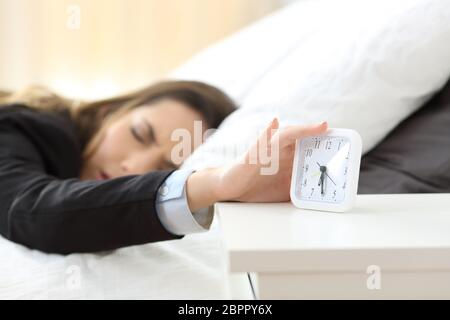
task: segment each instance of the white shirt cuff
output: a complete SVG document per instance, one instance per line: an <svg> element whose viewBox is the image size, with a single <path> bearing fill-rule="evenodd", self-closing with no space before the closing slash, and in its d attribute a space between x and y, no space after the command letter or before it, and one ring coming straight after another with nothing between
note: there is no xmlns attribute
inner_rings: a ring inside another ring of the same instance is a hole
<svg viewBox="0 0 450 320"><path fill-rule="evenodd" d="M159 219L168 232L177 235L183 235L200 232L208 231L214 216L214 205L204 208L192 213L189 208L186 193L186 182L188 178L195 170L189 169L181 169L173 172L158 189L158 194L156 202L156 208Z"/></svg>

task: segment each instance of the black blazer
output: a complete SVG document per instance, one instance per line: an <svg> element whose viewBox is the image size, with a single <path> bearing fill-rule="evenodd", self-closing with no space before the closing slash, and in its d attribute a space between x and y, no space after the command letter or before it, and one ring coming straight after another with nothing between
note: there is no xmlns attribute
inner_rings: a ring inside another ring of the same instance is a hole
<svg viewBox="0 0 450 320"><path fill-rule="evenodd" d="M102 181L82 181L78 179L81 165L81 145L76 136L75 125L67 115L33 110L23 105L0 106L0 234L7 239L44 252L66 254L77 252L93 252L152 242L183 238L167 232L157 217L155 203L158 188L173 171L156 171L141 175L128 176Z"/></svg>

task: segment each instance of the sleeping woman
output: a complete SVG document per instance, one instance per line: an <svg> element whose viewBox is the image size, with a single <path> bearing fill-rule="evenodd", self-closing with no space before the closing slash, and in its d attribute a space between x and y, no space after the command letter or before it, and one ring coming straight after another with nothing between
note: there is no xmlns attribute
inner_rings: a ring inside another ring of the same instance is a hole
<svg viewBox="0 0 450 320"><path fill-rule="evenodd" d="M188 234L208 230L214 215L213 204L218 201L271 202L288 201L295 140L305 136L321 134L327 130L327 123L308 126L293 126L280 129L275 118L244 155L232 165L201 170L179 169L170 156L177 142L171 139L172 131L182 128L194 135L194 123L201 120L204 130L215 128L237 108L232 100L220 90L204 83L188 81L165 81L123 96L90 103L76 102L57 95L41 87L32 87L16 93L0 92L0 234L11 241L45 252L63 254L100 251L160 241L179 239ZM262 161L248 161L258 148L265 148L269 155L276 140L278 146L278 171L271 175L261 175Z"/></svg>

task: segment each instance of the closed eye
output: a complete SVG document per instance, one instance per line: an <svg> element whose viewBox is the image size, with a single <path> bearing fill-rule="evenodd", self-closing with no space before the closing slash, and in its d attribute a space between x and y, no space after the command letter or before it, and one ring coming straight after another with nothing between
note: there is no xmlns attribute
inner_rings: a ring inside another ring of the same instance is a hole
<svg viewBox="0 0 450 320"><path fill-rule="evenodd" d="M155 137L155 133L153 127L147 120L143 119L142 121L143 122L138 125L133 125L129 128L134 138L141 143L146 145L150 145L155 144L159 146L157 142ZM141 127L142 123L144 126L144 128Z"/></svg>
<svg viewBox="0 0 450 320"><path fill-rule="evenodd" d="M131 126L130 129L130 131L132 135L139 143L144 144L145 144L145 142L141 135L138 133L135 127Z"/></svg>

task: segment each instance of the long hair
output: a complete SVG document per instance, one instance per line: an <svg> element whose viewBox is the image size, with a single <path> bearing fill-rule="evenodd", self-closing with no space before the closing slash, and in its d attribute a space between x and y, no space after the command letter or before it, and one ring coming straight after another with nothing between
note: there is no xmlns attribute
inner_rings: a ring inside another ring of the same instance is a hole
<svg viewBox="0 0 450 320"><path fill-rule="evenodd" d="M195 81L163 81L130 93L110 98L92 102L87 102L79 100L66 98L42 86L31 86L16 92L0 91L0 105L15 103L20 103L38 111L62 113L69 114L77 129L77 135L83 148L83 159L88 158L97 147L101 139L102 133L113 122L134 108L145 105L149 105L161 99L171 99L183 103L200 113L209 128L217 128L226 117L236 109L235 103L223 92L219 89L204 83Z"/></svg>

